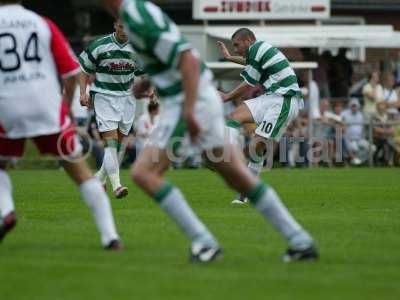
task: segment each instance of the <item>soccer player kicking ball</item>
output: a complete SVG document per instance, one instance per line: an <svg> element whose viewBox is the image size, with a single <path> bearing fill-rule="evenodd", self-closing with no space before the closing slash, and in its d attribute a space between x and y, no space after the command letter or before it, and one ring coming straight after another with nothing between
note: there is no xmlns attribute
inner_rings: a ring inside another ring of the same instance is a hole
<svg viewBox="0 0 400 300"><path fill-rule="evenodd" d="M135 182L145 191L158 202L161 207L178 225L191 241L191 260L201 262L207 262L216 259L222 251L217 241L188 205L182 192L162 177L170 165L171 153L179 144L179 137L189 134L194 145L201 147L211 163L231 187L247 196L255 207L288 241L290 247L284 257L285 261L315 259L318 255L312 238L294 219L282 203L272 187L266 185L254 176L239 159L239 154L233 146L229 145L224 148L224 122L222 102L212 83L212 74L200 60L198 52L184 39L176 25L155 5L148 1L122 0L106 0L108 6L116 16L119 12L126 27L130 41L137 52L158 93L163 104L159 125L155 128L150 140L133 166L132 175ZM230 153L228 159L212 159L212 157L221 157L225 152ZM140 93L140 86L135 90Z"/></svg>
<svg viewBox="0 0 400 300"><path fill-rule="evenodd" d="M134 120L136 103L131 91L132 85L136 76L143 74L137 67L136 58L136 54L129 43L122 24L118 19L114 24L115 33L93 41L80 55L79 60L83 72L80 77L80 101L83 106L90 107L93 103L97 125L105 144L105 150L102 167L96 175L102 182L105 186L107 175L110 180L115 198L122 198L128 195L128 189L121 185L119 171L120 163L123 155L121 147L123 139L128 135ZM96 79L90 90L90 97L86 94L89 78L95 73Z"/></svg>
<svg viewBox="0 0 400 300"><path fill-rule="evenodd" d="M17 158L23 155L25 140L31 138L41 153L50 154L61 158L63 166L67 173L79 187L82 197L92 212L101 235L102 246L113 251L123 249L116 230L109 200L97 178L93 177L90 170L79 154L80 148L74 126L68 114L76 84L79 71L79 66L66 39L54 23L22 7L20 1L0 0L0 120L0 242L13 229L17 221L12 195L12 188L11 181L6 171L7 161L12 158ZM64 92L61 96L58 75L62 78Z"/></svg>
<svg viewBox="0 0 400 300"><path fill-rule="evenodd" d="M256 123L257 127L255 131L255 151L249 151L254 155L249 155L249 161L248 166L252 173L259 177L263 165L265 153L267 149L268 139L278 142L289 124L298 117L299 110L303 108L303 98L298 83L297 78L286 57L276 48L263 41L257 41L253 32L246 28L240 28L232 36L232 42L235 52L240 56L232 56L222 42L218 42L222 54L227 60L247 66L240 74L244 81L236 88L227 94L221 93L224 102L239 98L257 84L263 85L264 94L256 98L245 101L230 115L227 125L232 132L232 136L236 136L241 125L248 123ZM244 203L248 199L242 194L232 203Z"/></svg>

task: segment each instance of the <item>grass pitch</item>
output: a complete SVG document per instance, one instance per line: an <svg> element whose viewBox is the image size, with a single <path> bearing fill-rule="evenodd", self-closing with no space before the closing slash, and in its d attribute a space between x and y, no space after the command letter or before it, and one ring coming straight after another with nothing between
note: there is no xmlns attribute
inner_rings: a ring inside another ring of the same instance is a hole
<svg viewBox="0 0 400 300"><path fill-rule="evenodd" d="M26 299L35 300L86 299L272 299L400 299L400 181L399 171L394 169L320 169L316 170L275 170L263 174L263 178L275 187L293 213L311 232L317 239L322 256L320 262L310 263L283 264L279 259L286 247L285 243L250 206L239 207L229 204L234 195L215 174L206 170L194 171L173 171L168 174L170 180L180 186L194 208L224 246L225 255L223 260L210 265L194 265L187 262L189 244L177 228L160 210L156 205L130 182L127 171L121 176L130 189L130 195L124 200L112 200L117 225L126 247L123 253L107 253L100 249L98 236L89 211L79 199L79 193L62 171L12 171L14 194L19 216L19 225L0 246L0 300Z"/></svg>

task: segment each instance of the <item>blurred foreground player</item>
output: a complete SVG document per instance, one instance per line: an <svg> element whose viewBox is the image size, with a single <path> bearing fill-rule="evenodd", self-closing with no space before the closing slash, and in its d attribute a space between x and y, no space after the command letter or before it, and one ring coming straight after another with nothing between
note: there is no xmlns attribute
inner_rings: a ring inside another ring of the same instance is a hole
<svg viewBox="0 0 400 300"><path fill-rule="evenodd" d="M173 159L172 153L178 147L182 137L190 135L192 145L201 150L208 161L232 188L246 195L258 211L285 237L289 244L289 249L283 258L285 261L315 259L318 255L311 237L294 219L287 210L272 187L267 186L254 176L241 161L234 146L224 142L224 122L222 102L212 83L212 72L201 62L198 52L184 39L176 25L155 5L148 1L125 0L105 0L114 15L120 14L127 30L130 41L157 91L160 98L164 105L160 117L160 121L133 167L132 175L135 182L145 191L158 202L161 207L179 226L191 241L191 260L199 262L207 262L216 259L222 251L215 238L190 208L180 190L162 178ZM136 83L135 93L141 92L140 83Z"/></svg>
<svg viewBox="0 0 400 300"><path fill-rule="evenodd" d="M31 138L41 153L54 155L61 158L64 169L78 186L84 200L91 210L95 218L98 229L101 235L101 241L104 248L119 251L122 247L116 230L109 200L99 180L93 177L87 165L83 160L80 153L80 145L77 141L74 125L69 115L69 108L79 72L79 66L65 38L54 23L22 7L20 1L0 0L0 134L0 242L15 225L17 221L14 204L12 198L12 187L10 179L5 170L9 159L22 157L24 151L25 139ZM58 76L62 78L64 91L62 96Z"/></svg>

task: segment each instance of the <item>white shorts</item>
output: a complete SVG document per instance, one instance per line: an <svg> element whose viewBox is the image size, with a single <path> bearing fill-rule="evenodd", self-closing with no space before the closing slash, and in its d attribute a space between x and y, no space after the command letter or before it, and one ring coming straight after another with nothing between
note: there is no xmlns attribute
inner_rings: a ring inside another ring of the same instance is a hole
<svg viewBox="0 0 400 300"><path fill-rule="evenodd" d="M94 104L94 108L95 112L96 120L99 132L107 132L119 129L120 132L124 135L128 135L132 127L134 120L135 116L136 102L133 96L112 96L104 94L98 93L92 93L92 100Z"/></svg>
<svg viewBox="0 0 400 300"><path fill-rule="evenodd" d="M278 142L286 130L287 126L297 117L301 106L301 100L296 97L286 97L278 95L265 95L265 94L256 98L245 101L244 102L248 107L257 126L255 133L267 139L272 139Z"/></svg>
<svg viewBox="0 0 400 300"><path fill-rule="evenodd" d="M192 153L196 153L224 146L225 123L223 113L223 107L221 99L217 91L213 85L210 76L205 75L201 78L198 89L199 93L195 108L195 117L200 127L200 134L195 145L191 144L186 125L182 118L182 110L183 106L182 101L171 101L167 99L162 99L162 109L158 124L153 130L147 145L156 147L162 149L172 150L175 155L180 154L177 151L182 145L191 149Z"/></svg>

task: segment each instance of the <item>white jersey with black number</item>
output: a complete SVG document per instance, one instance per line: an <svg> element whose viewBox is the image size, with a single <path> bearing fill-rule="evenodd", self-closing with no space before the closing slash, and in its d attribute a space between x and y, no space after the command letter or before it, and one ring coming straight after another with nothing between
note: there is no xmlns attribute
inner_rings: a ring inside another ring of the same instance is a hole
<svg viewBox="0 0 400 300"><path fill-rule="evenodd" d="M40 136L58 133L68 120L60 116L65 116L61 111L66 108L62 104L62 96L58 76L66 78L79 72L79 66L65 38L54 23L19 5L1 5L0 10L0 133L9 138L19 138Z"/></svg>

